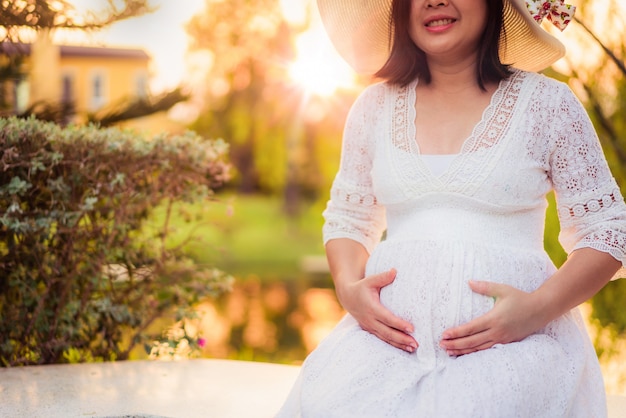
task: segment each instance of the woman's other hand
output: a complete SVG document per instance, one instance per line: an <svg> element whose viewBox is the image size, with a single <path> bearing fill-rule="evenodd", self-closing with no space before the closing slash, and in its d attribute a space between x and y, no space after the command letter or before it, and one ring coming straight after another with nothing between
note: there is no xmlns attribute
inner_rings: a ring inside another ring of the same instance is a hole
<svg viewBox="0 0 626 418"><path fill-rule="evenodd" d="M531 294L507 285L482 281L470 281L469 285L474 292L495 298L495 306L491 311L463 325L446 330L439 345L451 355L461 355L489 348L496 344L503 344L522 340L543 327L548 323L592 297L606 284L620 267L622 263L610 254L590 248L582 248L572 252L560 269Z"/></svg>
<svg viewBox="0 0 626 418"><path fill-rule="evenodd" d="M498 344L504 344L519 341L534 333L548 322L545 318L534 294L525 292L510 286L503 284L481 281L469 281L470 288L475 292L495 299L495 305L491 311L463 325L446 330L443 334L440 346L445 349L450 356L458 356L486 349Z"/></svg>
<svg viewBox="0 0 626 418"><path fill-rule="evenodd" d="M412 324L396 316L380 303L380 292L382 288L392 283L395 279L396 271L392 268L391 270L355 281L346 283L336 289L338 298L344 309L350 313L364 330L369 332L393 346L411 353L415 352L418 347L417 341L410 335L414 330Z"/></svg>

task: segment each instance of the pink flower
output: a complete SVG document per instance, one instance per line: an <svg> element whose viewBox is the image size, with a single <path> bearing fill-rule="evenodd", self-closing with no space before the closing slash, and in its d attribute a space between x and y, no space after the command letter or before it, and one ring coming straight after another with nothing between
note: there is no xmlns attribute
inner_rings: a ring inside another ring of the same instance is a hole
<svg viewBox="0 0 626 418"><path fill-rule="evenodd" d="M199 347L203 348L206 344L206 339L202 338L198 338L197 343Z"/></svg>

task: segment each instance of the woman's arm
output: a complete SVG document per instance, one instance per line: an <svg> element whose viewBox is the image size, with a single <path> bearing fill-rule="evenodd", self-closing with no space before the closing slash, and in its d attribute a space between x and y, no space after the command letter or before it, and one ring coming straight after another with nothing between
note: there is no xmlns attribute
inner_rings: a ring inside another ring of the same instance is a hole
<svg viewBox="0 0 626 418"><path fill-rule="evenodd" d="M526 122L546 125L550 127L536 144L534 155L547 158L543 161L555 192L561 229L559 239L569 257L562 267L534 292L528 293L500 284L473 281L470 286L475 292L496 298L494 310L468 323L445 331L440 345L452 355L459 355L488 348L496 344L518 341L537 331L548 323L596 294L612 277L621 265L626 265L626 206L604 156L600 143L585 109L568 87L562 83L546 81L546 87L552 91L538 95L534 105L538 119Z"/></svg>
<svg viewBox="0 0 626 418"><path fill-rule="evenodd" d="M363 329L373 334L382 340L396 347L411 353L417 349L418 345L414 338L409 335L414 330L412 324L394 315L380 303L380 289L392 283L395 278L395 269L368 277L364 277L366 263L370 255L361 244L353 240L345 238L329 240L326 245L326 252L331 274L334 282L337 296L340 303L355 319Z"/></svg>
<svg viewBox="0 0 626 418"><path fill-rule="evenodd" d="M440 344L451 355L461 355L489 348L496 344L503 344L522 340L547 324L593 296L610 280L622 264L609 254L589 248L582 248L573 252L561 268L534 292L528 293L507 285L490 282L470 282L470 286L474 292L495 298L495 306L490 312L463 325L445 331Z"/></svg>
<svg viewBox="0 0 626 418"><path fill-rule="evenodd" d="M383 111L387 88L382 83L369 86L357 99L348 114L343 135L340 167L332 186L329 201L323 215L325 220L323 234L327 257L337 296L344 309L352 315L362 328L395 347L411 352L417 350L417 343L408 333L414 332L411 324L395 316L380 303L380 289L394 281L396 275L394 270L364 278L366 264L370 254L379 242L385 228L385 210L376 197L371 174L375 153L378 127L387 113Z"/></svg>
<svg viewBox="0 0 626 418"><path fill-rule="evenodd" d="M542 301L541 305L548 321L552 320L591 298L606 285L621 266L621 263L608 253L602 252L589 248L582 248L573 252L568 259L558 271L535 292L538 299Z"/></svg>

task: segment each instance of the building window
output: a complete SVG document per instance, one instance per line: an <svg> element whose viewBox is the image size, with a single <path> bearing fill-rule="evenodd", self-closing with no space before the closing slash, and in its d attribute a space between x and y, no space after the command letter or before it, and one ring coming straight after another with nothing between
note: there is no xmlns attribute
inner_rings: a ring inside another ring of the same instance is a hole
<svg viewBox="0 0 626 418"><path fill-rule="evenodd" d="M91 78L91 83L90 88L91 92L90 105L90 110L96 111L103 107L107 103L106 90L106 79L105 75L101 72L94 72Z"/></svg>
<svg viewBox="0 0 626 418"><path fill-rule="evenodd" d="M16 114L20 114L24 112L28 107L30 99L30 85L26 77L21 77L15 81L14 88L14 99L15 97L14 106L14 110Z"/></svg>
<svg viewBox="0 0 626 418"><path fill-rule="evenodd" d="M62 104L71 104L74 100L74 80L71 74L64 74L62 81Z"/></svg>
<svg viewBox="0 0 626 418"><path fill-rule="evenodd" d="M140 98L146 98L148 95L148 82L147 75L143 72L138 72L135 77L135 95Z"/></svg>

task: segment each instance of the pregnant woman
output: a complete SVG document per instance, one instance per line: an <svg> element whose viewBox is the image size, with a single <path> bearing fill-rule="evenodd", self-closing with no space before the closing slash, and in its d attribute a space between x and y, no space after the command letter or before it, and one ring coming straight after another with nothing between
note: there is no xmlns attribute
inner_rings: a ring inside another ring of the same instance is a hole
<svg viewBox="0 0 626 418"><path fill-rule="evenodd" d="M325 213L324 237L327 256L339 301L348 313L304 363L299 378L277 417L349 418L354 417L606 417L606 402L598 360L576 306L598 292L626 261L626 206L606 163L596 133L583 107L566 84L536 73L564 55L564 46L539 25L544 17L562 29L569 23L575 10L561 1L485 0L317 0L327 30L339 52L361 73L372 74L382 80L366 88L354 103L345 125L341 162ZM560 241L570 256L558 271L543 249L546 194L555 191L561 228Z"/></svg>

